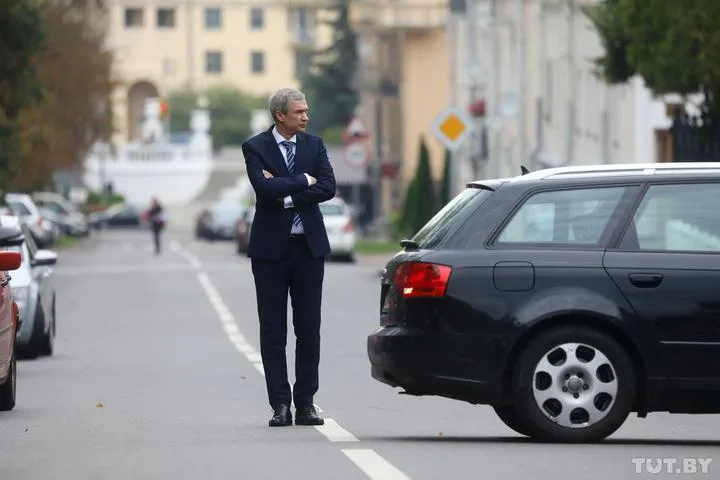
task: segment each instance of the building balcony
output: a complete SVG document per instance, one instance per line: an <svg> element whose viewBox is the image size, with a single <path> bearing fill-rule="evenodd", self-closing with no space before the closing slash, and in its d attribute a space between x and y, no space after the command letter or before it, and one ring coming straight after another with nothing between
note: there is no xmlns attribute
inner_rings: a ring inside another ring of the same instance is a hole
<svg viewBox="0 0 720 480"><path fill-rule="evenodd" d="M419 33L446 28L449 14L449 6L447 1L439 0L355 0L351 3L350 12L350 22L355 28L373 31L393 30L414 31Z"/></svg>

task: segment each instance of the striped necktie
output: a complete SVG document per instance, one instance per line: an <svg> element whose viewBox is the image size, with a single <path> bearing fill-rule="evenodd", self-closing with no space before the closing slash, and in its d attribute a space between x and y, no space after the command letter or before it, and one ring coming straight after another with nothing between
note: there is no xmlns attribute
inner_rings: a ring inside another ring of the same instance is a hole
<svg viewBox="0 0 720 480"><path fill-rule="evenodd" d="M294 174L294 160L295 156L294 151L294 146L293 142L288 141L284 141L280 144L285 148L287 156L287 167L290 174ZM301 219L297 211L294 215L292 223L296 227L301 224Z"/></svg>

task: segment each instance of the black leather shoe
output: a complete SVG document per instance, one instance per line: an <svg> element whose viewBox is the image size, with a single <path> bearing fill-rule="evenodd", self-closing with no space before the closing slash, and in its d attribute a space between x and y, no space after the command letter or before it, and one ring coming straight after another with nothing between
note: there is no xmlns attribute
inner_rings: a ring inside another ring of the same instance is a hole
<svg viewBox="0 0 720 480"><path fill-rule="evenodd" d="M273 417L269 420L269 426L272 427L288 426L292 425L293 421L292 416L289 405L281 404L274 411Z"/></svg>
<svg viewBox="0 0 720 480"><path fill-rule="evenodd" d="M309 426L324 425L324 419L318 415L313 405L301 407L296 410L296 414L295 425L307 425Z"/></svg>

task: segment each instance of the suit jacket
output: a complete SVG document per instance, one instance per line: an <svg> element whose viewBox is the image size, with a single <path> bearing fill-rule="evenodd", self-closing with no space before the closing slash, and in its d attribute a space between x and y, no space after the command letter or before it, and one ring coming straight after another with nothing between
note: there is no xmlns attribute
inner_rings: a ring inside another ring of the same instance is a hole
<svg viewBox="0 0 720 480"><path fill-rule="evenodd" d="M294 167L294 174L290 175L279 146L276 142L271 128L249 139L241 145L246 165L247 174L256 194L256 209L251 230L247 255L252 259L279 260L285 251L291 233L292 221L295 211L299 214L311 253L315 258L324 257L331 253L323 218L318 204L333 198L336 193L336 182L333 170L328 158L326 148L321 138L314 135L302 133L297 134ZM285 208L283 200L287 196L291 196L294 208ZM305 173L317 178L317 183L309 187ZM265 178L261 170L269 171L274 178Z"/></svg>

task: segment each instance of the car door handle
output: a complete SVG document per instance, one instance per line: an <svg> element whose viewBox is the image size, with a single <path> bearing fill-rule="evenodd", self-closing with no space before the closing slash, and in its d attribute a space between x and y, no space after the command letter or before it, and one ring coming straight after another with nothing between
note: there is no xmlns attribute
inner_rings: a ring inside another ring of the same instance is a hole
<svg viewBox="0 0 720 480"><path fill-rule="evenodd" d="M661 284L663 279L663 275L654 273L647 274L636 273L638 274L630 274L629 277L630 282L635 286L639 288L656 288Z"/></svg>
<svg viewBox="0 0 720 480"><path fill-rule="evenodd" d="M0 287L4 287L8 285L9 284L11 280L11 276L6 274L5 277L5 279L0 282Z"/></svg>

